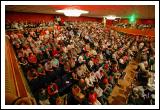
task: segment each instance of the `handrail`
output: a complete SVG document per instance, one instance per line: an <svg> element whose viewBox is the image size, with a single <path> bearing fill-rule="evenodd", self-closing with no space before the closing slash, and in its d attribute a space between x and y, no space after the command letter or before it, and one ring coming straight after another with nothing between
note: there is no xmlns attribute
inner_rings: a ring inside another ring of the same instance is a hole
<svg viewBox="0 0 160 110"><path fill-rule="evenodd" d="M8 93L12 92L11 93L16 95L19 96L19 94L16 81L15 78L16 80L15 76L15 72L13 68L13 66L11 62L12 62L10 56L11 56L9 50L9 45L7 45L7 42L5 46L6 50L6 59L7 63L6 61L5 72L5 88L6 92L10 92ZM7 83L9 83L9 87L7 86L6 88ZM8 65L9 64L11 65ZM13 72L10 72L11 71Z"/></svg>
<svg viewBox="0 0 160 110"><path fill-rule="evenodd" d="M13 77L15 82L14 82L16 87L17 95L18 96L20 96L23 97L21 96L25 97L29 95L26 88L24 84L24 80L23 82L24 79L21 74L22 74L20 70L19 69L19 64L18 66L16 58L15 53L12 46L9 42L7 39L6 45L8 46L8 51L10 62L10 63L12 69L12 73L9 74L13 74Z"/></svg>

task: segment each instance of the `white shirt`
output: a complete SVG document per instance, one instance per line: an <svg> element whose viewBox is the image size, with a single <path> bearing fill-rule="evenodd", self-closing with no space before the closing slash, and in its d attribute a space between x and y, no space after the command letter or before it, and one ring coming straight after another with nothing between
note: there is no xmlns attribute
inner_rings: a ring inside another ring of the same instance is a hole
<svg viewBox="0 0 160 110"><path fill-rule="evenodd" d="M90 78L87 78L86 76L85 81L88 87L89 86L93 86L93 82L90 81Z"/></svg>
<svg viewBox="0 0 160 110"><path fill-rule="evenodd" d="M90 60L89 63L89 64L91 68L94 64L92 60Z"/></svg>
<svg viewBox="0 0 160 110"><path fill-rule="evenodd" d="M91 74L90 77L90 81L92 82L96 82L96 78L97 79L94 73L93 72L94 75Z"/></svg>
<svg viewBox="0 0 160 110"><path fill-rule="evenodd" d="M144 45L144 43L142 41L139 45L139 49L141 49Z"/></svg>
<svg viewBox="0 0 160 110"><path fill-rule="evenodd" d="M97 52L95 50L91 50L90 53L90 54L95 55L97 55Z"/></svg>
<svg viewBox="0 0 160 110"><path fill-rule="evenodd" d="M82 59L84 58L82 57L81 55L78 59L79 63L83 63L81 62L86 61Z"/></svg>
<svg viewBox="0 0 160 110"><path fill-rule="evenodd" d="M100 74L100 70L99 70L95 72L96 77L99 79L103 78L102 77L101 72Z"/></svg>
<svg viewBox="0 0 160 110"><path fill-rule="evenodd" d="M96 86L94 89L95 93L96 91L97 97L101 97L103 94L103 90L99 87L97 88Z"/></svg>
<svg viewBox="0 0 160 110"><path fill-rule="evenodd" d="M119 62L122 64L124 64L124 60L123 59L119 59Z"/></svg>

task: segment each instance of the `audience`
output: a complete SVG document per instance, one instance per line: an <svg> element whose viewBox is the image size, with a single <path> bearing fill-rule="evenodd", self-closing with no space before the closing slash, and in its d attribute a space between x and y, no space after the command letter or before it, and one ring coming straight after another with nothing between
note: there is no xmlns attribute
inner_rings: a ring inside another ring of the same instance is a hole
<svg viewBox="0 0 160 110"><path fill-rule="evenodd" d="M96 22L65 22L64 26L59 26L56 22L50 21L49 23L41 22L40 23L16 22L10 24L11 26L8 25L7 27L18 29L18 31L12 31L6 32L7 36L10 40L14 48L20 63L32 89L31 89L35 97L39 100L39 104L60 104L65 103L58 98L65 94L69 94L67 98L74 96L73 99L78 100L77 104L84 104L85 101L89 103L86 104L107 104L107 98L116 84L122 73L130 61L134 59L139 51L143 52L142 54L149 55L139 64L140 70L144 74L140 76L144 78L144 87L148 81L145 77L149 78L149 70L145 69L147 58L149 59L149 63L148 67L153 70L154 58L154 51L150 52L149 50L151 47L147 46L147 43L153 44L148 38L142 39L142 36L138 36L130 35L118 32L112 30L105 32L103 28L103 24ZM132 98L136 104L136 100L140 98L137 94L133 94ZM49 100L49 96L55 102L55 103ZM69 104L72 102L65 102ZM152 45L152 51L154 48ZM69 79L73 79L70 82ZM38 90L40 92L34 92ZM46 27L51 27L50 29ZM60 85L58 80L60 80ZM67 87L69 89L64 89Z"/></svg>

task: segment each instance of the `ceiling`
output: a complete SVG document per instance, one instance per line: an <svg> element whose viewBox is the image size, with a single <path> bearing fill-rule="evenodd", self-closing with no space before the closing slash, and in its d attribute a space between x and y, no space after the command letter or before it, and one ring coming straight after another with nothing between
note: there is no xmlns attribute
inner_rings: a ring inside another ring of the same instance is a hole
<svg viewBox="0 0 160 110"><path fill-rule="evenodd" d="M5 7L6 11L23 12L39 13L50 14L60 14L54 11L61 9L63 9L69 7L75 7L79 9L89 11L89 12L90 13L81 15L81 16L94 17L99 17L97 18L104 16L111 15L115 15L122 18L125 18L133 14L135 14L141 19L154 19L155 17L155 6L153 5L78 5L74 6L68 5L6 5Z"/></svg>

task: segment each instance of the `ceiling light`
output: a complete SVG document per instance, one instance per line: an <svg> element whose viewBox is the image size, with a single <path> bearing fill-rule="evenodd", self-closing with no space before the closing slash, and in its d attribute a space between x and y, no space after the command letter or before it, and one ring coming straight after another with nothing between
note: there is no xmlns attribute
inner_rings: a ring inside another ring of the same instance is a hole
<svg viewBox="0 0 160 110"><path fill-rule="evenodd" d="M64 13L65 17L66 16L78 17L82 14L84 14L88 13L88 11L80 10L79 9L67 8L68 9L60 10L55 11L59 13Z"/></svg>

